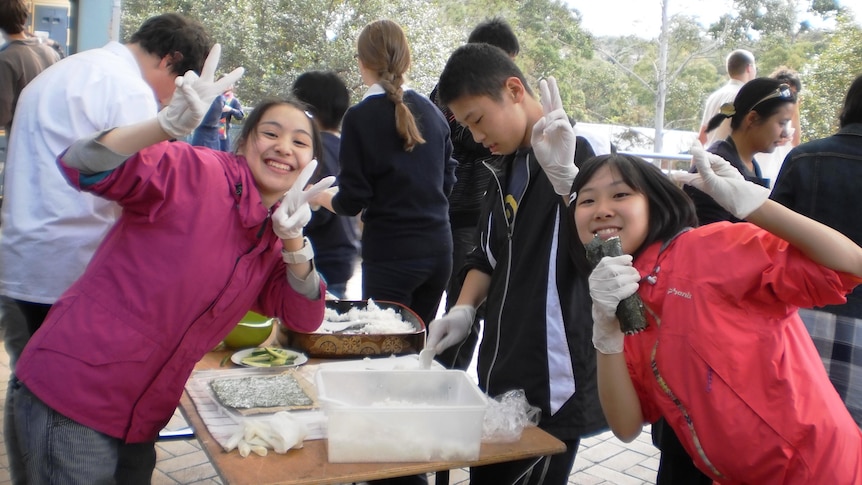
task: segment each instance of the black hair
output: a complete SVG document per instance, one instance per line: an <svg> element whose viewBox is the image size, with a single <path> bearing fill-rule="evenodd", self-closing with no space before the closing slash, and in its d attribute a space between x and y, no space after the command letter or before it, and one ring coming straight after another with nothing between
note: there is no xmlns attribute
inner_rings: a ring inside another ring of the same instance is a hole
<svg viewBox="0 0 862 485"><path fill-rule="evenodd" d="M300 75L294 82L292 86L292 93L299 100L308 105L323 130L338 130L345 112L349 106L350 96L348 89L342 79L334 71L310 71Z"/></svg>
<svg viewBox="0 0 862 485"><path fill-rule="evenodd" d="M769 77L777 80L790 86L794 89L795 93L799 93L802 89L802 83L800 78L798 72L786 66L780 66L771 73Z"/></svg>
<svg viewBox="0 0 862 485"><path fill-rule="evenodd" d="M607 166L621 177L624 182L634 190L645 195L647 199L649 216L648 233L641 247L634 251L633 257L653 243L667 241L686 228L697 226L697 217L694 205L690 198L657 167L637 156L618 154L594 156L583 163L573 183L571 193L576 194L584 187L601 168ZM568 208L571 235L570 252L576 266L588 272L592 270L586 259L584 246L578 235L574 217L578 201L574 200Z"/></svg>
<svg viewBox="0 0 862 485"><path fill-rule="evenodd" d="M24 32L26 25L29 12L28 4L23 0L4 0L0 2L0 29L10 35Z"/></svg>
<svg viewBox="0 0 862 485"><path fill-rule="evenodd" d="M465 96L486 96L496 101L500 101L506 80L511 77L516 77L520 80L528 94L533 94L523 74L511 58L500 48L489 44L479 43L468 43L456 49L449 58L440 77L438 85L438 95L441 103L445 106L456 100Z"/></svg>
<svg viewBox="0 0 862 485"><path fill-rule="evenodd" d="M846 94L845 101L839 116L839 126L843 128L848 125L854 123L862 123L862 74L859 74L851 84Z"/></svg>
<svg viewBox="0 0 862 485"><path fill-rule="evenodd" d="M496 46L503 50L511 57L516 56L520 50L520 46L518 40L511 27L506 20L501 17L494 17L478 24L471 32L468 38L468 43L484 43Z"/></svg>
<svg viewBox="0 0 862 485"><path fill-rule="evenodd" d="M323 149L319 125L314 119L309 111L309 107L304 103L292 97L286 98L274 98L265 100L259 103L245 119L242 126L242 129L237 139L236 144L237 149L243 148L253 136L261 121L264 115L271 109L278 106L291 106L303 112L308 116L312 129L313 153L314 158L319 161L323 159ZM320 164L317 169L320 170Z"/></svg>
<svg viewBox="0 0 862 485"><path fill-rule="evenodd" d="M732 108L727 105L723 105L719 113L712 117L707 126L707 132L714 130L727 118L731 118L730 126L732 130L738 129L749 112L754 111L763 119L768 118L777 112L784 104L796 102L796 97L789 91L786 96L777 96L767 99L763 99L777 92L784 83L772 78L760 77L746 83L741 87L732 104Z"/></svg>
<svg viewBox="0 0 862 485"><path fill-rule="evenodd" d="M205 60L213 44L212 40L202 24L195 20L177 13L169 13L148 18L130 38L129 43L139 45L143 50L160 58L170 57L170 71L177 75L182 75L191 70L200 74Z"/></svg>

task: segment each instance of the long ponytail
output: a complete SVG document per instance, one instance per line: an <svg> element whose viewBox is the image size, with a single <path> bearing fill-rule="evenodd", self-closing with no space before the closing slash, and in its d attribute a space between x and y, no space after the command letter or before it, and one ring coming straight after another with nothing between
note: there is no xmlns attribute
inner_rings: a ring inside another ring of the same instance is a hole
<svg viewBox="0 0 862 485"><path fill-rule="evenodd" d="M405 81L404 76L410 65L410 51L406 36L400 26L393 21L384 19L373 22L365 26L358 39L357 46L359 57L365 66L378 74L380 84L386 92L387 96L395 105L396 130L404 142L404 150L411 151L418 144L425 143L414 116L403 100L403 85Z"/></svg>

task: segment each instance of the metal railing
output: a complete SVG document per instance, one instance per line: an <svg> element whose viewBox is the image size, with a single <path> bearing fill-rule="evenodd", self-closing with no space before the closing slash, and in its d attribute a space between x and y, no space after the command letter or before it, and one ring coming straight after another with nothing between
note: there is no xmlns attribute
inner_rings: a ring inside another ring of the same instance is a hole
<svg viewBox="0 0 862 485"><path fill-rule="evenodd" d="M669 172L672 170L687 170L689 163L680 164L675 162L690 162L691 158L691 154L669 154L645 152L640 152L620 151L616 153L632 156L635 156L649 160L653 160L656 165L665 172ZM684 165L684 168L680 168L680 165Z"/></svg>

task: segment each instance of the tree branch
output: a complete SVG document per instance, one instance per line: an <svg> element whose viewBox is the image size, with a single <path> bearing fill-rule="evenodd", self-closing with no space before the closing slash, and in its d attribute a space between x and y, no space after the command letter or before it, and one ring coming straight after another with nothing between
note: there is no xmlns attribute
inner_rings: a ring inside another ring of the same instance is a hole
<svg viewBox="0 0 862 485"><path fill-rule="evenodd" d="M596 46L596 51L605 56L611 64L616 66L637 80L651 92L655 94L655 89L645 80L635 72L631 69L624 65L620 62L612 55L608 53L597 47Z"/></svg>

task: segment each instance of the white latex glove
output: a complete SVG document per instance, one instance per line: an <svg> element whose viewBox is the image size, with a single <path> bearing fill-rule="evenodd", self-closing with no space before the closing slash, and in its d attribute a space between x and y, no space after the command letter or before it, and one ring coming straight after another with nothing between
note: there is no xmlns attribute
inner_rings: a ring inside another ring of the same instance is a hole
<svg viewBox="0 0 862 485"><path fill-rule="evenodd" d="M228 440L224 448L227 453L237 448L241 456L246 457L252 452L265 457L269 449L273 449L276 453L283 454L294 448L301 448L308 431L306 424L283 410L268 417L258 418L245 418L239 424L239 428Z"/></svg>
<svg viewBox="0 0 862 485"><path fill-rule="evenodd" d="M157 118L162 129L171 136L175 138L180 138L187 135L199 126L214 99L242 77L244 70L241 66L215 82L214 75L220 58L221 48L220 44L214 44L205 62L200 77L193 71L189 70L182 76L178 76L175 81L177 87L169 104L158 113Z"/></svg>
<svg viewBox="0 0 862 485"><path fill-rule="evenodd" d="M612 256L603 257L589 276L589 287L593 305L592 310L593 322L593 344L598 351L605 354L613 354L622 352L624 337L615 313L620 301L636 293L639 286L640 276L638 270L632 266L632 255Z"/></svg>
<svg viewBox="0 0 862 485"><path fill-rule="evenodd" d="M576 147L576 136L573 128L563 108L556 81L554 77L550 77L546 80L541 80L539 86L544 115L533 127L531 138L531 145L537 160L542 167L553 186L556 193L563 196L569 196L574 179L578 172L574 159Z"/></svg>
<svg viewBox="0 0 862 485"><path fill-rule="evenodd" d="M698 141L690 148L693 164L697 167L698 173L684 173L674 175L674 180L679 183L691 185L709 195L720 205L739 219L744 219L755 210L767 201L770 192L767 188L746 180L741 173L722 157L705 151Z"/></svg>
<svg viewBox="0 0 862 485"><path fill-rule="evenodd" d="M313 197L309 199L309 203L312 211L319 210L325 204L331 207L331 202L334 197L338 194L339 190L339 186L333 186L324 190L317 194Z"/></svg>
<svg viewBox="0 0 862 485"><path fill-rule="evenodd" d="M331 176L324 178L306 190L305 188L317 168L317 161L314 159L303 168L294 184L284 195L280 205L272 215L274 233L282 239L291 239L301 237L303 228L311 220L311 210L308 201L320 192L329 188L335 181L335 177Z"/></svg>
<svg viewBox="0 0 862 485"><path fill-rule="evenodd" d="M429 326L429 333L425 347L434 349L436 354L439 354L448 348L454 345L459 344L465 340L469 334L476 312L476 308L470 305L455 305L443 316L431 322Z"/></svg>

